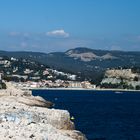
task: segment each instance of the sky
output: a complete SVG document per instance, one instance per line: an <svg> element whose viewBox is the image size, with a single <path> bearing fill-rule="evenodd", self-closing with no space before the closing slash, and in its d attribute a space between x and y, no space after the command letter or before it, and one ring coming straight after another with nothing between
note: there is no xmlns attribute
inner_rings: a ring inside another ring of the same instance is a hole
<svg viewBox="0 0 140 140"><path fill-rule="evenodd" d="M0 50L19 51L37 51L44 52L65 51L72 48L81 47L85 47L94 49L111 50L138 51L140 51L140 0L0 0Z"/></svg>

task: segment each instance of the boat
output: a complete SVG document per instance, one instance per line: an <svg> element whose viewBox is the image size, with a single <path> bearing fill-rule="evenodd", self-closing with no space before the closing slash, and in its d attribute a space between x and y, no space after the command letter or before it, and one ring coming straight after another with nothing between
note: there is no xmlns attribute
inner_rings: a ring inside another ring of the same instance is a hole
<svg viewBox="0 0 140 140"><path fill-rule="evenodd" d="M71 120L75 120L75 119L72 115Z"/></svg>

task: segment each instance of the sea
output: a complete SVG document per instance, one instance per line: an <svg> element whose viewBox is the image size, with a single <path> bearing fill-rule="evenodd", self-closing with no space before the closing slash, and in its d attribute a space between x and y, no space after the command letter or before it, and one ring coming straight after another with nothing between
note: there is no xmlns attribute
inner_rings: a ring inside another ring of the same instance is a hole
<svg viewBox="0 0 140 140"><path fill-rule="evenodd" d="M88 140L140 140L140 92L129 92L127 91L123 92L107 91L85 90L53 90L47 89L49 90L34 90L33 89L32 94L36 96L38 95L41 96L45 99L51 101L55 104L54 108L67 110L70 112L72 119L73 117L72 121L74 121L76 129L80 131L85 134Z"/></svg>

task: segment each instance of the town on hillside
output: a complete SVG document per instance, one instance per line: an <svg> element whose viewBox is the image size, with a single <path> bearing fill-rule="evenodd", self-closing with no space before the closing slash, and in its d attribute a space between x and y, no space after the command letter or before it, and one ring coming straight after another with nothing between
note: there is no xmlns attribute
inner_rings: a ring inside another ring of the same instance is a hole
<svg viewBox="0 0 140 140"><path fill-rule="evenodd" d="M93 83L85 78L86 79L84 79L77 74L68 73L64 72L54 69L50 68L47 66L38 62L28 59L18 58L18 59L14 57L10 57L2 56L4 57L0 57L0 88L6 88L6 86L3 81L10 81L14 83L17 86L24 89L43 88L71 88L96 89L123 89L140 90L140 68L138 67L124 68L120 67L114 68L109 68L104 71L104 75L102 77L100 76L98 81L101 81L97 84L98 83Z"/></svg>
<svg viewBox="0 0 140 140"><path fill-rule="evenodd" d="M14 83L17 86L24 89L39 88L83 88L87 89L90 88L94 88L94 90L96 86L88 81L81 81L79 77L76 75L68 73L65 73L54 69L48 68L48 67L37 62L26 59L21 59L23 58L18 59L13 57L0 57L0 86L1 84L0 88L6 88L4 82L5 81L10 81Z"/></svg>

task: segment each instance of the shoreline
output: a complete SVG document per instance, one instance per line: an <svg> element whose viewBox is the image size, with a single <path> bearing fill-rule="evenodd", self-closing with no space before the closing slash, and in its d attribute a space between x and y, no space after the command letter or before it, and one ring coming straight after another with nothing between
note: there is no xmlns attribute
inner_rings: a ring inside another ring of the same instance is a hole
<svg viewBox="0 0 140 140"><path fill-rule="evenodd" d="M140 92L140 90L124 89L92 89L78 88L28 88L30 89L25 88L25 90L75 90L79 91L77 90L81 91L79 90L84 91L113 91L116 92L114 91L118 92L116 91L120 92L118 91L123 92Z"/></svg>
<svg viewBox="0 0 140 140"><path fill-rule="evenodd" d="M12 83L14 87L18 88L19 89L24 91L27 90L27 91L30 90L28 91L37 90L77 90L81 91L79 90L84 91L107 91L122 92L140 92L140 90L132 89L124 89L110 88L97 88L99 87L95 88L88 88L74 87L67 87L69 88L65 87L52 87L54 88L46 87L32 87L26 86L28 87L24 86L21 85L19 86L18 87L17 83Z"/></svg>

